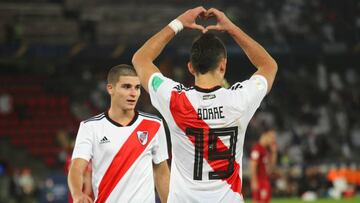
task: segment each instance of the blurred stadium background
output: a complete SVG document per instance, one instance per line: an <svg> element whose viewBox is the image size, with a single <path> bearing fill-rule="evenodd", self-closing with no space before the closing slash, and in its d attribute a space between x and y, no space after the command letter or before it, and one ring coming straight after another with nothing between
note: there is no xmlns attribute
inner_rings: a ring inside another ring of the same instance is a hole
<svg viewBox="0 0 360 203"><path fill-rule="evenodd" d="M197 0L135 0L131 1L115 0L0 0L0 203L15 202L67 202L66 167L71 151L71 147L80 121L107 109L108 100L104 85L108 68L120 63L130 63L133 52L149 37L187 9L200 5L220 8L237 24L267 48L279 64L279 72L273 89L249 125L245 143L244 168L244 196L250 198L247 158L249 150L263 126L273 126L277 129L279 152L278 168L272 176L273 196L281 202L299 202L301 198L308 200L320 198L322 202L360 202L356 195L360 186L360 29L360 0L222 0L201 1ZM157 62L164 74L191 86L192 79L185 68L192 39L200 33L193 31L185 31L178 35L170 44ZM229 51L229 68L226 77L230 84L246 78L255 70L242 52L228 36L220 34ZM143 91L138 107L142 111L157 113L151 105L147 94Z"/></svg>

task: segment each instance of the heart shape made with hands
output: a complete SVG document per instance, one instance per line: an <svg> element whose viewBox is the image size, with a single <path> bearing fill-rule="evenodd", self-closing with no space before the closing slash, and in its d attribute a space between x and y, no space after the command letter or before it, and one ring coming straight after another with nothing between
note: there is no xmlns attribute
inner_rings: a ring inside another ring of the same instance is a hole
<svg viewBox="0 0 360 203"><path fill-rule="evenodd" d="M201 25L206 29L207 26L212 25L216 25L217 23L217 19L215 15L211 13L206 13L204 12L199 14L197 20L196 18L196 23L199 25Z"/></svg>
<svg viewBox="0 0 360 203"><path fill-rule="evenodd" d="M208 10L203 10L197 11L197 17L196 22L194 18L194 26L189 28L198 29L200 30L204 33L210 30L212 30L225 31L225 27L226 25L229 21L225 14L217 9L212 8Z"/></svg>
<svg viewBox="0 0 360 203"><path fill-rule="evenodd" d="M230 24L231 26L231 21L228 19L224 13L214 8L211 8L207 10L205 8L201 7L196 7L196 8L188 10L184 13L179 16L177 20L180 20L184 27L192 29L196 29L200 30L204 33L210 30L226 31L229 27ZM210 19L215 19L215 22L214 22ZM197 19L200 22L196 22Z"/></svg>
<svg viewBox="0 0 360 203"><path fill-rule="evenodd" d="M206 20L213 18L217 19L216 18L216 17L214 13L209 11L208 9L206 12L202 12L197 16L200 18Z"/></svg>

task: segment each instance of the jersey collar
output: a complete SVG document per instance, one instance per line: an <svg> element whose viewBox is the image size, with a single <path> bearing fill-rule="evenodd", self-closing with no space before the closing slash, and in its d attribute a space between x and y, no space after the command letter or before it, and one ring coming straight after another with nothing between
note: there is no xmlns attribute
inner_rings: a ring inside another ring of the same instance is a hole
<svg viewBox="0 0 360 203"><path fill-rule="evenodd" d="M135 110L135 113L132 119L128 124L124 126L117 122L111 119L108 114L108 111L105 112L105 115L106 119L114 125L118 127L123 127L130 126L137 120L138 116L138 111Z"/></svg>
<svg viewBox="0 0 360 203"><path fill-rule="evenodd" d="M209 93L217 90L221 88L221 86L219 85L215 86L211 88L205 89L206 88L202 88L200 87L195 85L194 88L196 90L200 92L207 93Z"/></svg>

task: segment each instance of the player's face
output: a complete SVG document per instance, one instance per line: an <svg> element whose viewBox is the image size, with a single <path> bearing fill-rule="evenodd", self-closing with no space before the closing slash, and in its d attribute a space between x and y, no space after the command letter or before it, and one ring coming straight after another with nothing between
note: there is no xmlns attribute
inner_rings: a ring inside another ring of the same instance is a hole
<svg viewBox="0 0 360 203"><path fill-rule="evenodd" d="M267 138L268 136L268 144L269 146L276 143L276 135L274 131L271 131L267 132L268 134Z"/></svg>
<svg viewBox="0 0 360 203"><path fill-rule="evenodd" d="M121 109L126 111L129 110L134 110L140 95L140 87L141 89L139 77L135 76L120 76L118 81L113 89L114 90L110 93L112 97L112 103L113 101L115 106L116 105Z"/></svg>

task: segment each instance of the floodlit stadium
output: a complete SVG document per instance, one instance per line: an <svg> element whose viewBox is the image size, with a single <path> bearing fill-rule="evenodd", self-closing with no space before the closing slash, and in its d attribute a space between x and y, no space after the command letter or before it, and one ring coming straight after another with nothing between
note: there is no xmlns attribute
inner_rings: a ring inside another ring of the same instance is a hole
<svg viewBox="0 0 360 203"><path fill-rule="evenodd" d="M194 111L198 119L192 120L190 110L187 116L179 118L172 112L175 122L169 123L166 116L159 108L167 108L174 103L160 103L152 105L165 82L163 77L158 75L151 78L151 99L143 87L136 108L145 119L156 120L160 117L164 121L169 158L168 165L174 164L172 152L172 128L178 129L180 135L183 128L179 123L192 124L209 120L219 120L229 115L225 106L213 107L208 103L221 94L209 94L211 88L199 88L187 63L194 58L192 47L195 39L202 34L200 30L189 29L185 23L175 19L189 9L202 5L205 9L196 18L196 24L207 28L215 25L222 28L218 14L209 10L215 8L223 12L224 16L263 47L276 62L277 72L270 92L265 96L245 129L240 128L230 132L209 127L209 131L193 132L195 136L187 144L195 149L195 157L188 165L194 168L195 189L203 187L201 181L228 182L230 187L239 187L241 191L233 189L244 202L256 202L253 196L261 197L264 193L253 182L257 180L254 175L259 171L257 159L261 157L269 183L271 202L278 203L316 202L323 203L341 202L348 203L360 202L360 0L278 0L274 1L260 0L157 0L153 1L141 0L128 1L120 0L0 0L0 203L68 203L72 196L68 184L68 177L76 138L78 134L80 122L97 121L105 118L117 125L109 116L110 100L107 80L109 69L119 64L134 64L136 71L145 63L138 62L146 51L139 54L140 47L163 28L173 31L175 35L154 61L162 75L182 84L173 87L178 92L202 91L208 94L201 97L205 107ZM221 86L231 91L240 91L248 86L248 80L257 70L253 64L256 58L265 60L263 56L252 58L243 43L247 38L242 34L239 41L225 30L205 30L216 35L223 43L226 49L225 58L226 71ZM230 133L246 130L240 162L234 162L236 156L233 142L241 142ZM90 175L90 191L101 181L91 176L91 171L100 169L89 164L86 170ZM146 130L133 133L143 146L151 135ZM228 179L235 168L239 169L240 186L229 183ZM262 90L269 81L267 77L256 77L254 89ZM267 129L273 130L276 142L268 141L262 136ZM217 170L214 161L226 161L226 171ZM100 144L114 143L108 136L104 136L99 140ZM224 103L243 103L242 99L231 101L224 96ZM91 191L88 198L98 197L97 191ZM161 202L158 192L153 202ZM258 152L255 146L266 142ZM206 169L214 170L207 175L202 173ZM175 97L180 102L183 97ZM187 171L181 168L178 173ZM130 157L121 159L128 161Z"/></svg>

